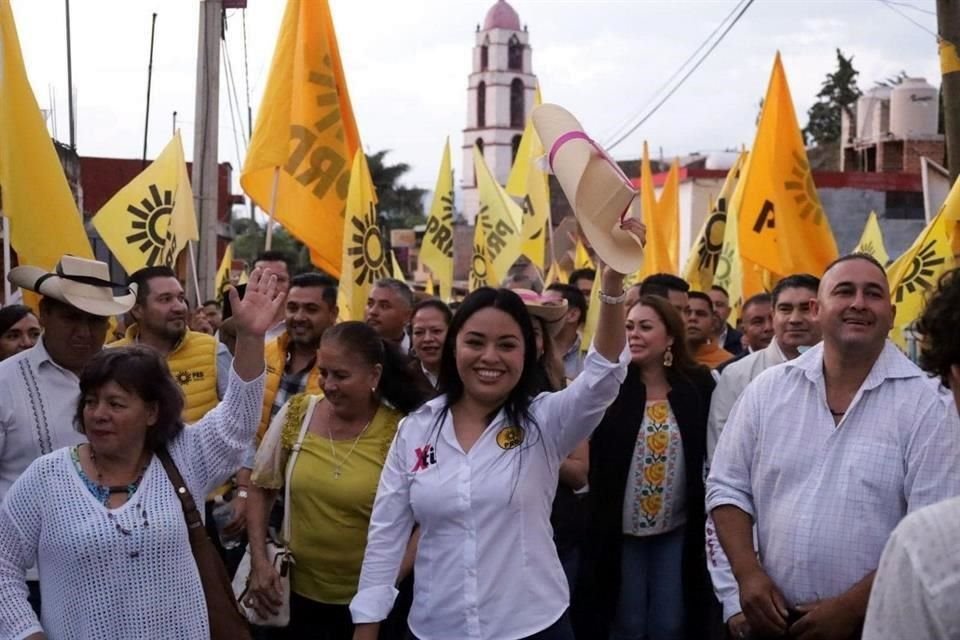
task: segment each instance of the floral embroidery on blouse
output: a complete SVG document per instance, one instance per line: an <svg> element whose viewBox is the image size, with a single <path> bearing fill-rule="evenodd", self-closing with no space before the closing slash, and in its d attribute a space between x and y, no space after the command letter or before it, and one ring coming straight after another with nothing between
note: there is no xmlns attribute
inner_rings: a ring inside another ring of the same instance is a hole
<svg viewBox="0 0 960 640"><path fill-rule="evenodd" d="M682 446L676 420L666 401L652 401L647 403L634 451L633 460L631 464L624 508L624 532L633 535L648 535L670 531L676 524L674 516L678 469L682 463Z"/></svg>

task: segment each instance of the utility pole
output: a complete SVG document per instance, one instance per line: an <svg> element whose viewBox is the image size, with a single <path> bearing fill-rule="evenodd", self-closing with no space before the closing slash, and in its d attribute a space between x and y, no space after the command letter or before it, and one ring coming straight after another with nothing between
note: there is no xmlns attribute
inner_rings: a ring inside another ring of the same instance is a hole
<svg viewBox="0 0 960 640"><path fill-rule="evenodd" d="M949 174L951 182L955 181L960 173L960 0L937 0L937 13L942 79L941 89L943 97L944 121Z"/></svg>
<svg viewBox="0 0 960 640"><path fill-rule="evenodd" d="M193 298L203 300L213 297L217 267L218 185L218 119L219 105L220 41L222 33L222 0L201 0L196 87L195 130L192 177L192 184L200 238L198 244L196 271L199 293Z"/></svg>
<svg viewBox="0 0 960 640"><path fill-rule="evenodd" d="M69 0L65 0L66 32L67 64L68 90L68 112L69 134L69 145L72 150L76 150L76 142L74 112L72 64L71 28L70 27L70 4Z"/></svg>

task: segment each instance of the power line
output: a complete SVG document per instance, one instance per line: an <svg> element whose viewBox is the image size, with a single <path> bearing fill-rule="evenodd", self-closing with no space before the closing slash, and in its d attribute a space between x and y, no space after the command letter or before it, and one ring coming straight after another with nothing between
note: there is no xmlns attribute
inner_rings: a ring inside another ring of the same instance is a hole
<svg viewBox="0 0 960 640"><path fill-rule="evenodd" d="M714 37L732 17L746 0L738 0L732 9L717 25L714 29L704 40L674 72L650 97L637 111L636 113L625 120L618 128L607 135L603 135L603 139L608 140L613 139L629 126L631 121L641 116L644 112L657 98L683 71L687 66Z"/></svg>
<svg viewBox="0 0 960 640"><path fill-rule="evenodd" d="M876 0L903 18L927 33L939 39L939 35L897 8L891 0Z"/></svg>
<svg viewBox="0 0 960 640"><path fill-rule="evenodd" d="M608 145L604 145L609 152L627 138L659 110L659 109L685 82L702 64L706 59L738 22L753 3L755 0L747 0L746 3L732 21L727 26L720 35L693 66L667 94L649 111L635 124L625 133Z"/></svg>
<svg viewBox="0 0 960 640"><path fill-rule="evenodd" d="M886 0L890 4L900 6L912 9L919 12L934 16L936 16L936 12L920 7L914 5L907 2L902 2L894 0Z"/></svg>

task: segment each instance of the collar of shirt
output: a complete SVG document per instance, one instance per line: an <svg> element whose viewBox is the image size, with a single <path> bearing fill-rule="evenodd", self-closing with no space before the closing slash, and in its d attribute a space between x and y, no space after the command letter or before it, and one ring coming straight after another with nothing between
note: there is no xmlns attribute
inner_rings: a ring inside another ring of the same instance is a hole
<svg viewBox="0 0 960 640"><path fill-rule="evenodd" d="M49 353L46 349L43 335L33 347L25 351L25 356L37 370L44 365L52 366L71 376L78 379L75 373L65 368L52 359Z"/></svg>
<svg viewBox="0 0 960 640"><path fill-rule="evenodd" d="M581 351L582 341L582 334L578 331L575 339L571 346L564 355L564 358L575 356Z"/></svg>
<svg viewBox="0 0 960 640"><path fill-rule="evenodd" d="M923 372L895 347L888 339L882 351L861 386L861 390L869 390L880 386L886 379L904 379L924 376ZM806 378L815 384L824 379L823 365L824 345L820 342L799 357L785 363L789 367L795 367L803 372Z"/></svg>
<svg viewBox="0 0 960 640"><path fill-rule="evenodd" d="M422 372L435 390L438 382L438 376L431 373L420 361L420 367Z"/></svg>

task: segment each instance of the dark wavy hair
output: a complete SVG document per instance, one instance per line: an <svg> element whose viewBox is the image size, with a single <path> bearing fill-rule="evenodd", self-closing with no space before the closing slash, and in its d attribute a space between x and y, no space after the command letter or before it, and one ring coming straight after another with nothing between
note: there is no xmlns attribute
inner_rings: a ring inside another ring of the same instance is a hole
<svg viewBox="0 0 960 640"><path fill-rule="evenodd" d="M945 386L950 387L950 375L952 366L960 365L960 341L957 337L957 331L960 326L960 269L954 269L944 274L939 280L936 290L929 299L923 312L916 325L916 329L923 337L920 353L920 365L932 375L939 376Z"/></svg>
<svg viewBox="0 0 960 640"><path fill-rule="evenodd" d="M184 424L181 416L184 405L184 397L181 389L171 374L166 362L155 350L140 345L103 349L89 361L81 373L79 382L80 396L75 416L75 427L81 433L85 433L83 414L86 397L112 381L129 393L135 394L145 403L156 407L158 413L156 425L147 429L145 447L153 452L162 449L182 431Z"/></svg>
<svg viewBox="0 0 960 640"><path fill-rule="evenodd" d="M700 369L701 365L694 360L686 344L686 329L684 321L680 315L667 299L658 295L648 294L642 296L627 312L635 306L645 306L651 308L663 323L669 336L673 338L673 343L670 348L673 355L672 369L680 373L688 375Z"/></svg>
<svg viewBox="0 0 960 640"><path fill-rule="evenodd" d="M487 308L497 309L509 315L519 326L524 346L524 360L520 378L501 407L497 407L491 414L490 419L503 407L510 424L526 430L528 425L538 429L530 408L533 399L539 391L540 382L537 373L537 362L536 341L531 318L522 299L512 290L483 287L468 294L454 314L444 342L438 379L438 390L446 396L446 404L438 419L438 425L443 420L447 411L464 396L464 386L457 369L456 356L456 339L468 319L477 312Z"/></svg>
<svg viewBox="0 0 960 640"><path fill-rule="evenodd" d="M428 396L425 389L409 367L409 360L396 345L382 338L366 323L358 321L347 321L335 325L324 332L321 343L336 342L360 357L370 366L381 365L382 369L377 391L380 396L404 414L410 413L420 406Z"/></svg>
<svg viewBox="0 0 960 640"><path fill-rule="evenodd" d="M16 304L0 308L0 336L21 320L28 315L35 315L29 306Z"/></svg>

